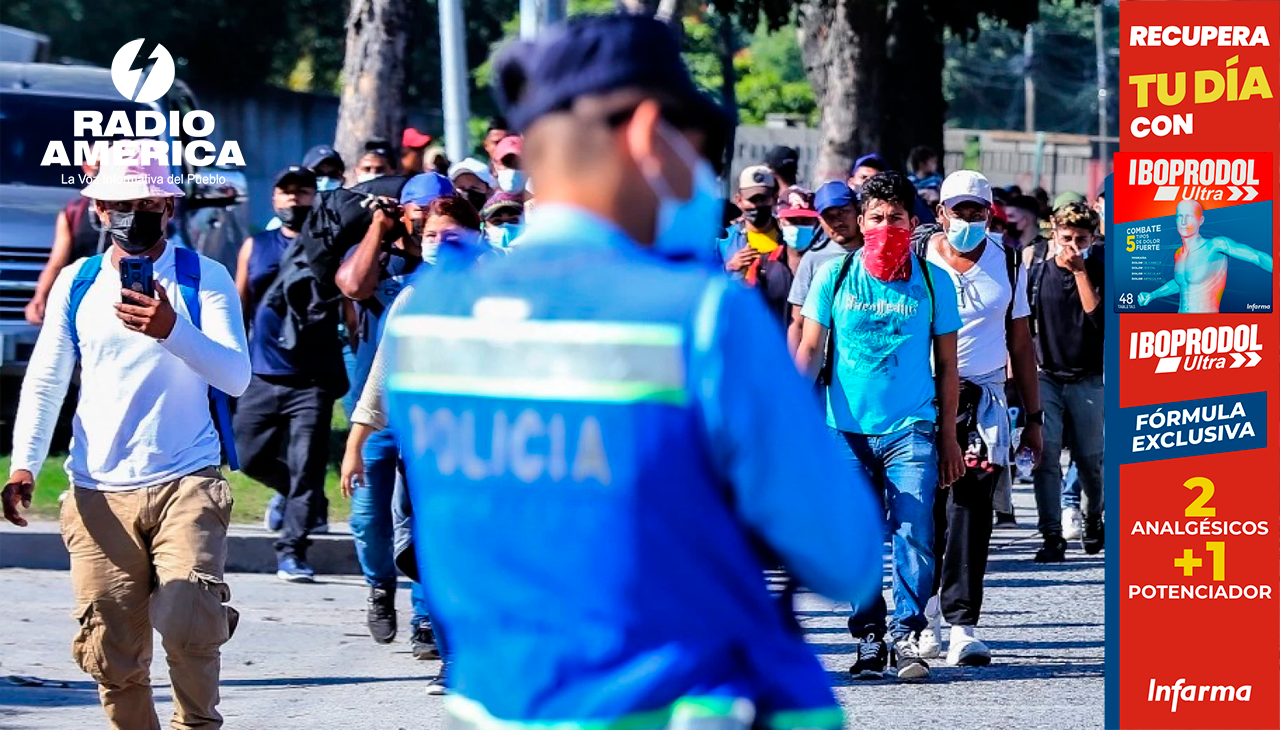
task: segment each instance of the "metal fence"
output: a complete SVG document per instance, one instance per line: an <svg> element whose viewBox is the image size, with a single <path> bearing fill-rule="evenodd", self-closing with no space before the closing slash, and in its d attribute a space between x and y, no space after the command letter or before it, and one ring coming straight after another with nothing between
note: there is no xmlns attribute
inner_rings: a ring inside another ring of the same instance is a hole
<svg viewBox="0 0 1280 730"><path fill-rule="evenodd" d="M1104 171L1100 155L1100 139L1107 143L1108 155L1116 151L1119 139L1095 136L960 129L947 129L944 134L944 170L972 169L980 171L996 186L1019 185L1025 192L1041 186L1053 196L1065 191L1079 192L1091 198L1100 189L1109 169ZM803 127L739 127L736 134L731 181L746 166L760 163L769 148L776 145L793 146L799 151L799 175L801 180L811 185L821 182L812 179L820 142L819 130Z"/></svg>

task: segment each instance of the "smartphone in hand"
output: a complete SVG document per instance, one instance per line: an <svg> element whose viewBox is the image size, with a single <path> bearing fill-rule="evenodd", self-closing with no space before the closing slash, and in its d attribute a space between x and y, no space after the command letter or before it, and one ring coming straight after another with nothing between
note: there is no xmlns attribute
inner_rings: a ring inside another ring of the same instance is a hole
<svg viewBox="0 0 1280 730"><path fill-rule="evenodd" d="M153 264L150 258L143 256L131 256L121 258L119 269L122 288L139 292L150 298L155 298Z"/></svg>

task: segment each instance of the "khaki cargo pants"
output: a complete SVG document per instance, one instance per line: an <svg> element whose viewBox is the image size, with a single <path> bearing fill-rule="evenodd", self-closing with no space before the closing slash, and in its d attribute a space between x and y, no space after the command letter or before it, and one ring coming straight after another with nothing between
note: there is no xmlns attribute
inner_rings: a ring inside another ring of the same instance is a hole
<svg viewBox="0 0 1280 730"><path fill-rule="evenodd" d="M239 615L226 604L231 594L223 580L228 526L232 503L230 486L217 469L211 468L159 486L123 492L72 489L61 508L61 532L70 554L71 574L76 603L74 616L81 624L71 647L74 660L98 682L100 698L111 726L117 730L160 730L150 684L153 626L160 633L170 670L174 709L171 726L175 730L222 728L222 719L216 708L219 701L220 648L229 638Z"/></svg>

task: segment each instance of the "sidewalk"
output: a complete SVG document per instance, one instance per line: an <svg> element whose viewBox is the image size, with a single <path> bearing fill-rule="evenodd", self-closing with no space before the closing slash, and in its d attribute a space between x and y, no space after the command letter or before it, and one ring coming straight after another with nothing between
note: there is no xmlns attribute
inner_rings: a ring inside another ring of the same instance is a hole
<svg viewBox="0 0 1280 730"><path fill-rule="evenodd" d="M42 570L67 570L69 566L68 554L62 541L58 522L51 520L33 520L23 529L0 519L0 568L18 568ZM229 529L227 572L256 573L275 573L277 565L273 544L276 536L260 525L234 523ZM319 574L336 575L359 575L360 571L348 523L331 523L329 535L311 535L312 544L307 553L307 561Z"/></svg>

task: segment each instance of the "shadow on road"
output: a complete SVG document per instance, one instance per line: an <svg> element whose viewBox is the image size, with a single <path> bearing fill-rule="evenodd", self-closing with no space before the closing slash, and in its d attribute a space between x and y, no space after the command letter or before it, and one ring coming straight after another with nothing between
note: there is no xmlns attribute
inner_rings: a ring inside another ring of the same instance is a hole
<svg viewBox="0 0 1280 730"><path fill-rule="evenodd" d="M281 688L323 686L360 685L365 684L411 682L420 679L425 682L431 680L430 676L422 677L396 676L394 677L318 677L286 678L242 679L224 679L220 682L222 687L270 688L275 687Z"/></svg>

